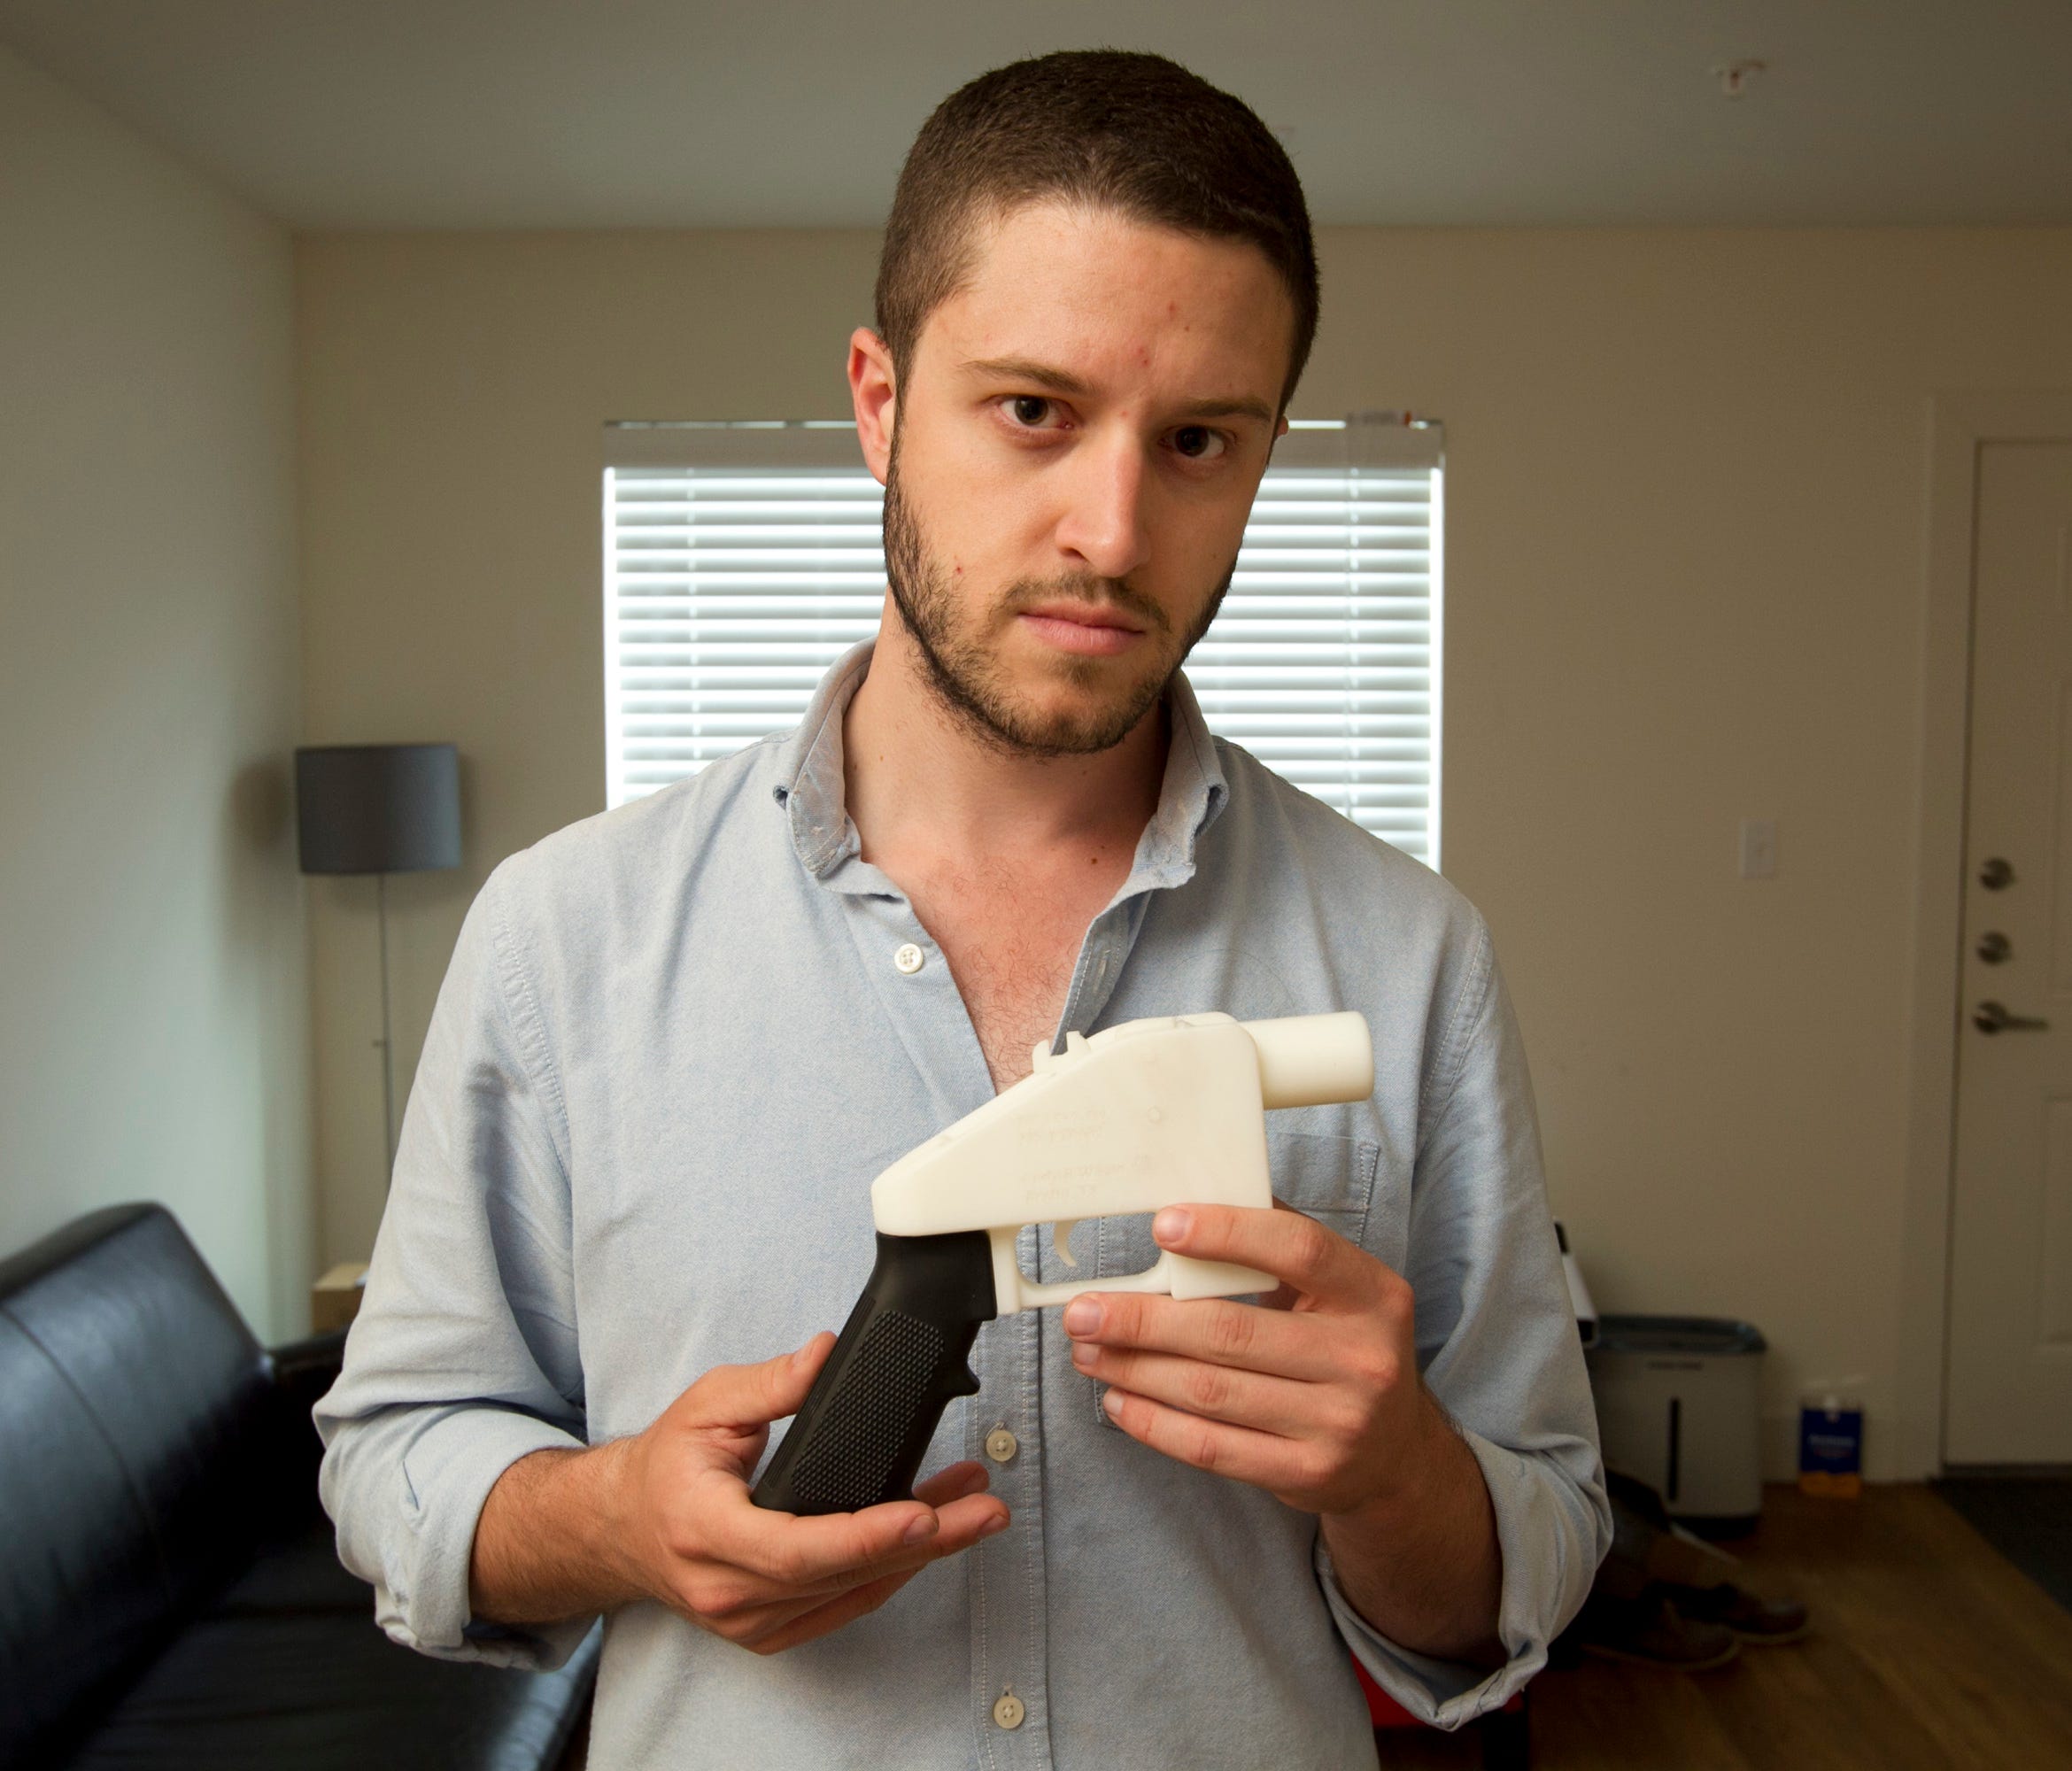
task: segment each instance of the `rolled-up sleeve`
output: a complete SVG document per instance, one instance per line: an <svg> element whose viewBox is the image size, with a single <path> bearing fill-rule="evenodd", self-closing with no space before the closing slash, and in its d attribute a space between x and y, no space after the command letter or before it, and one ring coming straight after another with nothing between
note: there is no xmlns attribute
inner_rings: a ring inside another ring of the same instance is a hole
<svg viewBox="0 0 2072 1771"><path fill-rule="evenodd" d="M566 1116L543 1025L504 915L511 862L493 873L468 912L435 1009L401 1129L393 1180L339 1379L313 1412L325 1447L319 1484L344 1565L375 1586L375 1620L392 1639L433 1656L538 1669L559 1666L581 1641L591 1620L522 1628L473 1622L468 1580L475 1525L491 1489L511 1464L537 1450L584 1446L584 1414L572 1286Z"/></svg>
<svg viewBox="0 0 2072 1771"><path fill-rule="evenodd" d="M1548 1644L1580 1608L1612 1538L1593 1404L1547 1200L1534 1102L1516 1018L1479 916L1471 960L1434 1052L1413 1176L1406 1277L1415 1291L1419 1360L1426 1383L1476 1457L1492 1501L1503 1565L1497 1635L1510 1659L1493 1672L1407 1651L1372 1628L1346 1598L1318 1535L1317 1570L1339 1629L1376 1682L1419 1720L1451 1728L1503 1704L1546 1663Z"/></svg>

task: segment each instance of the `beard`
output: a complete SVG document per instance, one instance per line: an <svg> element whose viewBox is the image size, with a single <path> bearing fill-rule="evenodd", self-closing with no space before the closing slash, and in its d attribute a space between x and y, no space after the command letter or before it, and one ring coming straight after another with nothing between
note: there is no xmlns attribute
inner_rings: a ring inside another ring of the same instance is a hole
<svg viewBox="0 0 2072 1771"><path fill-rule="evenodd" d="M992 608L976 607L931 551L900 481L898 437L895 430L883 504L884 553L893 602L919 651L929 684L951 719L996 751L1024 759L1098 754L1119 744L1159 702L1184 660L1210 624L1229 589L1236 563L1234 555L1194 623L1177 638L1171 618L1158 603L1123 581L1086 573L1013 582L994 599ZM1057 676L1078 691L1108 692L1076 712L1048 713L1017 691L1010 674L984 635L1009 627L1021 609L1067 600L1120 611L1139 622L1156 655L1152 665L1130 680L1115 681L1111 659L1062 655L1052 667Z"/></svg>

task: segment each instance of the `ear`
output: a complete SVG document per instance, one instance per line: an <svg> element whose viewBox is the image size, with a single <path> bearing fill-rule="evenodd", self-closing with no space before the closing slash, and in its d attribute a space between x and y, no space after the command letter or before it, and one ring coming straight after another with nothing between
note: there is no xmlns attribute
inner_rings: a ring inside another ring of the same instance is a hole
<svg viewBox="0 0 2072 1771"><path fill-rule="evenodd" d="M859 327L851 336L847 371L859 440L868 468L882 485L887 476L897 412L896 373L889 350L882 337L869 327Z"/></svg>

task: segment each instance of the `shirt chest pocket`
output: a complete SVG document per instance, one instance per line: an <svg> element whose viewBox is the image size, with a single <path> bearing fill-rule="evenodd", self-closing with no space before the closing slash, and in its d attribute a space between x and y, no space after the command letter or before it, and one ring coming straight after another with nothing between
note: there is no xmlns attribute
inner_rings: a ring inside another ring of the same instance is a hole
<svg viewBox="0 0 2072 1771"><path fill-rule="evenodd" d="M1274 1196L1357 1244L1364 1240L1373 1195L1380 1149L1376 1141L1270 1128L1267 1133L1268 1160ZM1094 1280L1114 1279L1143 1271L1154 1264L1161 1253L1151 1236L1148 1214L1098 1219L1098 1244Z"/></svg>
<svg viewBox="0 0 2072 1771"><path fill-rule="evenodd" d="M1378 1142L1321 1134L1277 1130L1270 1126L1267 1134L1269 1166L1274 1196L1357 1244L1364 1238L1373 1198L1380 1154ZM1093 1288L1102 1280L1140 1272L1154 1264L1160 1252L1150 1235L1148 1215L1099 1219L1099 1243ZM1092 1381L1086 1385L1094 1419L1100 1427L1118 1431L1099 1404L1106 1386Z"/></svg>

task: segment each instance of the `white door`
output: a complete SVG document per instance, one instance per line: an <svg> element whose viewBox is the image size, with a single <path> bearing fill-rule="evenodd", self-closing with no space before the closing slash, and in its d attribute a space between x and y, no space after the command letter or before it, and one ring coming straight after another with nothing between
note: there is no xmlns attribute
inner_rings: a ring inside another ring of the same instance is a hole
<svg viewBox="0 0 2072 1771"><path fill-rule="evenodd" d="M1962 1023L1960 1032L1944 1458L1951 1464L2072 1464L2072 441L1983 443L1977 482L1967 820Z"/></svg>

